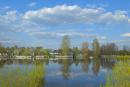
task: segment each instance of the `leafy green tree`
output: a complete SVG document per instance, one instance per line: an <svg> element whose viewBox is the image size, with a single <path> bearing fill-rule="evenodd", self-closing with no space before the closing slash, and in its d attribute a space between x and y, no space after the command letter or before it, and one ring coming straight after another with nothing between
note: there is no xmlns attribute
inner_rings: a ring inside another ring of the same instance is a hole
<svg viewBox="0 0 130 87"><path fill-rule="evenodd" d="M62 54L63 55L68 55L69 54L70 46L70 40L68 36L67 35L63 37L61 46Z"/></svg>
<svg viewBox="0 0 130 87"><path fill-rule="evenodd" d="M85 41L82 45L82 49L81 52L82 50L83 59L88 59L89 55L88 43L86 42Z"/></svg>
<svg viewBox="0 0 130 87"><path fill-rule="evenodd" d="M93 54L94 58L98 58L100 55L100 46L98 40L99 39L94 39L93 42Z"/></svg>
<svg viewBox="0 0 130 87"><path fill-rule="evenodd" d="M36 47L34 52L35 56L40 56L44 55L44 49L41 47Z"/></svg>
<svg viewBox="0 0 130 87"><path fill-rule="evenodd" d="M5 47L0 44L0 51L1 55L2 55L7 52Z"/></svg>
<svg viewBox="0 0 130 87"><path fill-rule="evenodd" d="M80 49L79 51L78 47L73 47L72 51L73 53L73 57L76 61L77 56L80 54Z"/></svg>
<svg viewBox="0 0 130 87"><path fill-rule="evenodd" d="M44 49L44 55L46 58L50 58L51 56L50 52L52 52L48 49Z"/></svg>
<svg viewBox="0 0 130 87"><path fill-rule="evenodd" d="M20 55L25 56L31 56L32 53L30 48L28 48L22 47L20 50Z"/></svg>

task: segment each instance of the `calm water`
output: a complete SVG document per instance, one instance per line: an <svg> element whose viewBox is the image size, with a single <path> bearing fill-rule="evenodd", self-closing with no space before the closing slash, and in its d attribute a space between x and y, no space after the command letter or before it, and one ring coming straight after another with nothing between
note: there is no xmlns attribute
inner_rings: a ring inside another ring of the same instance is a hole
<svg viewBox="0 0 130 87"><path fill-rule="evenodd" d="M44 62L44 69L45 75L43 78L42 76L44 85L41 87L100 87L101 84L105 84L106 78L107 75L111 73L112 67L114 66L114 62L112 61L99 60L95 61L94 60L84 61L79 61L65 60L62 60L58 61L42 61L43 64ZM29 72L29 70L32 66L33 65L32 61L18 60L15 60L11 61L1 61L0 64L0 75L6 76L12 68L12 70L18 68L22 69L22 72Z"/></svg>

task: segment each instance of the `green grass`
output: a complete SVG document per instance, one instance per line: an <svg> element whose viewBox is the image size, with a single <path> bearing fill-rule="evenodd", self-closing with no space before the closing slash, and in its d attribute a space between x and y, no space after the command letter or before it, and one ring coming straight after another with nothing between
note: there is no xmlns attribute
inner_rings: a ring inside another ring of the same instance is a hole
<svg viewBox="0 0 130 87"><path fill-rule="evenodd" d="M126 55L122 56L118 56L115 58L120 59L130 59L130 55Z"/></svg>
<svg viewBox="0 0 130 87"><path fill-rule="evenodd" d="M107 79L105 87L130 87L130 61L126 61L128 62L120 62L116 64L112 71L112 75L111 73L107 78Z"/></svg>
<svg viewBox="0 0 130 87"><path fill-rule="evenodd" d="M13 69L9 69L8 72L7 71L5 75L1 74L0 75L0 87L40 87L44 85L44 79L45 73L44 68L44 64L41 63L37 64L39 63L34 63L31 68L28 66L23 70L21 67L18 67Z"/></svg>

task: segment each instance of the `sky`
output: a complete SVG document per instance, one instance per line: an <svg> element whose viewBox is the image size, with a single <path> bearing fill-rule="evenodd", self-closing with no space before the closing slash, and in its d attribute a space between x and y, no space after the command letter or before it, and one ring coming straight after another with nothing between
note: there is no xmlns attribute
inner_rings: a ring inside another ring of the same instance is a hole
<svg viewBox="0 0 130 87"><path fill-rule="evenodd" d="M130 0L124 0L126 1L120 0L0 0L0 43L6 46L12 46L16 45L20 46L31 47L41 46L45 48L59 48L62 40L63 36L68 35L71 41L71 46L76 46L80 47L83 42L88 41L86 42L92 43L93 39L97 38L101 44L111 43L115 43L119 45L129 45L130 41Z"/></svg>

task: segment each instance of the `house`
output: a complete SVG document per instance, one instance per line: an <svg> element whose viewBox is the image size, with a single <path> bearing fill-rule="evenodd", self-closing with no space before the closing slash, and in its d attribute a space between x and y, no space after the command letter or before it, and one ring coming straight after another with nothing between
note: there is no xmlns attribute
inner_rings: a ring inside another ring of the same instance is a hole
<svg viewBox="0 0 130 87"><path fill-rule="evenodd" d="M61 50L54 50L50 53L52 57L58 60L59 59L73 59L73 54L74 53L70 52L66 55L62 56L64 55L61 55Z"/></svg>
<svg viewBox="0 0 130 87"><path fill-rule="evenodd" d="M54 55L59 55L60 53L60 51L58 50L54 50L49 54Z"/></svg>

